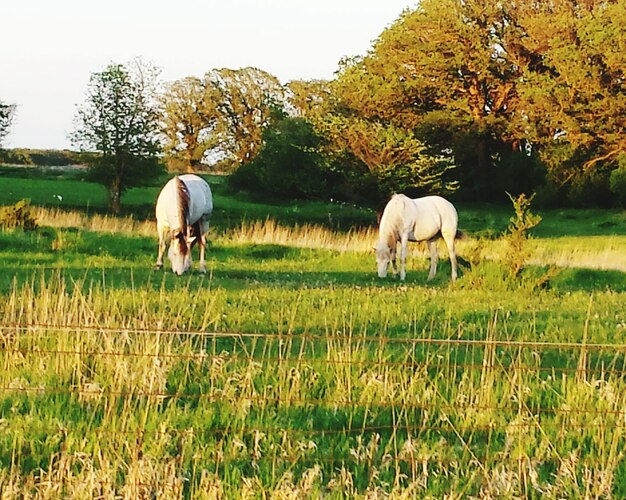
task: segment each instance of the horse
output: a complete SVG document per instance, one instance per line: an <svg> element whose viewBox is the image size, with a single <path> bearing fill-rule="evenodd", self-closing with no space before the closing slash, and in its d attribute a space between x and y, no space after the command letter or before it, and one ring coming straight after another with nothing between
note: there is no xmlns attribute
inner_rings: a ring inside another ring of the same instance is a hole
<svg viewBox="0 0 626 500"><path fill-rule="evenodd" d="M169 244L168 256L174 273L181 275L190 268L192 264L191 251L195 243L199 242L200 252L199 271L206 274L205 256L206 236L213 207L212 195L209 185L201 177L191 174L185 174L174 177L167 182L158 195L155 208L159 241L158 253L156 268L160 270L163 266L163 256L166 248Z"/></svg>
<svg viewBox="0 0 626 500"><path fill-rule="evenodd" d="M400 259L400 279L404 280L406 276L406 262L408 241L427 241L431 258L430 271L427 279L432 281L436 272L438 257L436 241L441 236L447 245L452 269L451 273L452 281L457 280L457 262L455 248L455 239L462 237L462 233L457 229L458 221L458 215L456 209L450 202L439 196L429 196L421 198L412 199L402 194L394 194L385 207L379 225L379 239L375 247L378 272L380 278L386 277L390 262L395 276L397 272L396 260L397 242L401 242Z"/></svg>

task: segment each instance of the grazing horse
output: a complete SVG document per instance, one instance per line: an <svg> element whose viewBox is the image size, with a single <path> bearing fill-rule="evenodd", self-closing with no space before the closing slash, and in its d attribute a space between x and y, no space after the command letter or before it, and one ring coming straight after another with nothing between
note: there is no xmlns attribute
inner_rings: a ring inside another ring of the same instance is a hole
<svg viewBox="0 0 626 500"><path fill-rule="evenodd" d="M166 248L169 243L168 256L171 262L173 272L181 275L190 268L192 263L191 252L194 244L198 241L200 248L200 272L206 273L205 258L206 237L209 221L213 208L212 195L209 185L201 178L192 174L185 174L170 179L162 189L157 198L156 209L157 228L159 239L159 246L156 266L159 270L163 265L163 256Z"/></svg>
<svg viewBox="0 0 626 500"><path fill-rule="evenodd" d="M378 272L378 276L382 278L386 276L390 261L395 275L397 273L396 260L397 241L401 243L400 258L401 265L400 272L400 279L404 281L406 274L405 268L407 253L408 241L427 241L430 250L431 262L428 279L432 280L435 276L438 259L436 240L442 236L447 246L452 268L451 275L454 282L457 277L457 262L455 250L455 238L461 237L462 233L457 230L458 218L457 212L453 205L442 197L434 196L412 199L402 194L394 194L386 206L380 220L379 229L379 239L375 248Z"/></svg>

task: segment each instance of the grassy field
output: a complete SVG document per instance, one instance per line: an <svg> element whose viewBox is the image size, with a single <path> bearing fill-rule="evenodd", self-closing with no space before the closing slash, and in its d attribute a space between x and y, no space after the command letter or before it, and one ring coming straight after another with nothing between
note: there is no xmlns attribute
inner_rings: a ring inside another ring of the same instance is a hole
<svg viewBox="0 0 626 500"><path fill-rule="evenodd" d="M509 277L506 265L510 253L503 235L513 210L508 207L459 206L461 226L470 237L458 245L466 263L456 284L451 284L445 254L435 281L426 282L428 262L423 248L413 248L406 283L375 278L373 212L332 203L258 204L226 193L218 178L211 178L217 207L210 235L207 276L193 273L181 277L152 269L156 255L156 237L149 213L159 187L136 189L125 195L126 213L118 218L105 215L103 189L74 178L31 178L6 170L0 177L0 206L28 196L36 207L40 228L31 232L0 230L0 388L0 490L5 497L248 498L358 497L507 498L622 497L626 495L626 344L626 217L624 212L559 210L541 212L543 219L529 242L532 258L520 278Z"/></svg>

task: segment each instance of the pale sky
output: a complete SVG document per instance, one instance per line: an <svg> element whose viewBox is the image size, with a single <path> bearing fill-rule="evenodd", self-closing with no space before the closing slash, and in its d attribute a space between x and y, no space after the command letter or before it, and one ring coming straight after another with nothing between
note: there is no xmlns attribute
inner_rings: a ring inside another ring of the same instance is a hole
<svg viewBox="0 0 626 500"><path fill-rule="evenodd" d="M210 69L255 66L279 78L282 83L295 79L331 79L341 58L347 56L364 55L381 32L398 18L405 8L415 6L416 0L111 0L101 2L86 0L4 0L0 6L0 101L17 105L17 113L3 147L51 148L59 149L72 147L67 135L72 131L76 105L83 103L90 75L103 70L110 62L127 63L138 56L162 69L161 80L169 81L191 76L201 76Z"/></svg>

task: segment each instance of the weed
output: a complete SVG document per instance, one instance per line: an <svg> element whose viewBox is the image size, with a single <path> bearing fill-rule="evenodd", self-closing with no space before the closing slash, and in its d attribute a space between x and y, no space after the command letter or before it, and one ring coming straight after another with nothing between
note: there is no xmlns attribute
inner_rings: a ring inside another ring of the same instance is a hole
<svg viewBox="0 0 626 500"><path fill-rule="evenodd" d="M0 207L0 226L9 229L13 229L18 228L26 230L34 230L37 226L37 221L34 215L34 211L30 204L30 200L23 199L10 206Z"/></svg>
<svg viewBox="0 0 626 500"><path fill-rule="evenodd" d="M517 279L530 258L531 253L526 243L529 237L529 231L540 223L542 219L541 216L534 214L530 211L530 206L534 196L527 197L524 193L515 198L507 193L513 204L515 215L510 220L511 223L508 228L508 233L505 237L508 246L508 250L506 254L506 263L512 278Z"/></svg>

